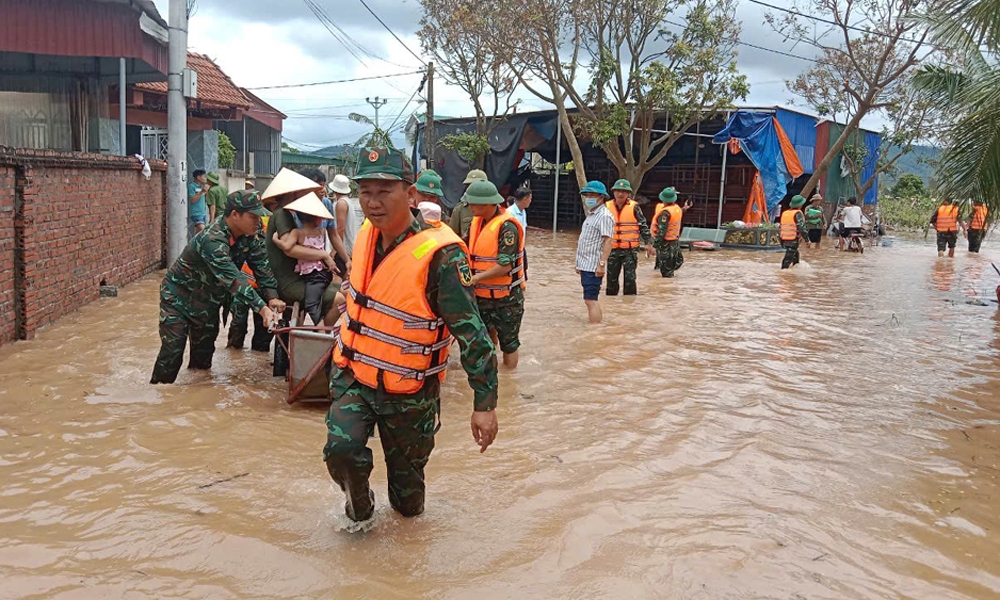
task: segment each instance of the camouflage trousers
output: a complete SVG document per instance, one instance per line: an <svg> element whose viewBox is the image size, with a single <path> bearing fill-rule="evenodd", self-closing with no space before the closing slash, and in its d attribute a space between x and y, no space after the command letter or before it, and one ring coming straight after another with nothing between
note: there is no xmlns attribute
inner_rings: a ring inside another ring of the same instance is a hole
<svg viewBox="0 0 1000 600"><path fill-rule="evenodd" d="M234 303L232 310L232 319L229 327L227 347L243 349L248 329L248 322L251 315L249 307L240 305ZM274 337L264 325L262 317L254 311L252 315L254 326L253 335L251 339L251 350L259 352L269 352Z"/></svg>
<svg viewBox="0 0 1000 600"><path fill-rule="evenodd" d="M331 381L331 387L339 389L340 397L334 397L326 419L328 433L324 456L330 475L346 494L345 512L350 519L360 522L369 519L374 511L374 497L368 484L373 467L373 453L366 445L377 427L385 458L387 470L389 502L396 511L409 518L423 513L425 493L424 470L434 445L439 405L438 392L417 398L383 393L357 382L349 370L335 370L331 379L349 378L346 388ZM426 387L437 384L429 381Z"/></svg>
<svg viewBox="0 0 1000 600"><path fill-rule="evenodd" d="M799 264L800 260L799 245L799 240L787 241L782 242L782 246L786 249L784 257L781 264L781 269L787 269L795 265Z"/></svg>
<svg viewBox="0 0 1000 600"><path fill-rule="evenodd" d="M190 346L189 369L210 370L215 349L215 342L219 332L219 306L209 307L197 312L197 318L186 314L175 307L160 300L159 333L161 341L161 348L155 363L150 384L170 384L174 383L182 365L185 346L190 337Z"/></svg>
<svg viewBox="0 0 1000 600"><path fill-rule="evenodd" d="M971 253L979 253L986 233L986 230L974 229L968 229L968 238L969 246L968 251Z"/></svg>
<svg viewBox="0 0 1000 600"><path fill-rule="evenodd" d="M524 312L523 302L516 302L506 306L494 307L480 307L480 313L487 330L496 332L499 349L505 354L513 353L519 349L520 345L519 334Z"/></svg>
<svg viewBox="0 0 1000 600"><path fill-rule="evenodd" d="M673 277L675 271L681 268L684 262L684 259L679 240L678 241L666 242L656 248L656 269L660 272L663 277Z"/></svg>
<svg viewBox="0 0 1000 600"><path fill-rule="evenodd" d="M607 281L606 293L610 296L618 295L619 288L619 280L622 270L624 270L624 295L636 295L637 291L636 280L638 249L613 249L609 256L606 269Z"/></svg>

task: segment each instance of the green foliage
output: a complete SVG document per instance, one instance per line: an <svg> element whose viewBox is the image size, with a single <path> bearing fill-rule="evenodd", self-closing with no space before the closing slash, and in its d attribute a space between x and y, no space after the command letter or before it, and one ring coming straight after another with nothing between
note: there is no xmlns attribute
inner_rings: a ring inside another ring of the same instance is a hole
<svg viewBox="0 0 1000 600"><path fill-rule="evenodd" d="M218 135L218 165L220 169L231 169L234 163L236 150L234 145L228 136L223 131L217 131Z"/></svg>
<svg viewBox="0 0 1000 600"><path fill-rule="evenodd" d="M443 137L438 141L439 145L450 150L455 152L464 159L469 162L478 164L480 160L488 154L491 150L487 137L474 133L458 133Z"/></svg>
<svg viewBox="0 0 1000 600"><path fill-rule="evenodd" d="M930 196L898 197L892 196L880 198L879 203L880 214L885 225L892 229L902 229L917 230L926 228L930 218L939 203L931 197Z"/></svg>
<svg viewBox="0 0 1000 600"><path fill-rule="evenodd" d="M908 173L902 175L890 191L890 195L895 198L910 198L927 197L928 192L922 178L917 175Z"/></svg>

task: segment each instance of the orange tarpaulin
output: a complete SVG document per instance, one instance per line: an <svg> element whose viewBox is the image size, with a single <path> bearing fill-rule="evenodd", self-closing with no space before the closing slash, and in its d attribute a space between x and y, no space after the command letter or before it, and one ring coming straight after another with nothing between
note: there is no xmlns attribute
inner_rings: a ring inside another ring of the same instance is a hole
<svg viewBox="0 0 1000 600"><path fill-rule="evenodd" d="M762 182L758 171L755 175L748 203L743 218L743 222L748 225L755 226L763 222L766 223L770 221L767 210L766 203L766 198Z"/></svg>
<svg viewBox="0 0 1000 600"><path fill-rule="evenodd" d="M790 141L779 122L777 118L772 118L776 133L779 141L786 166L792 179L794 179L804 174L804 170L793 145Z"/></svg>

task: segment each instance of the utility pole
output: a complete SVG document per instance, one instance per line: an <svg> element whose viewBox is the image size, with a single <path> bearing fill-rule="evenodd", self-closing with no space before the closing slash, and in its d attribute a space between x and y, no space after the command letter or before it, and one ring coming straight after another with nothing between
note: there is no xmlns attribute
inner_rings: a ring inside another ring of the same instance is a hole
<svg viewBox="0 0 1000 600"><path fill-rule="evenodd" d="M366 102L370 104L374 108L375 112L375 126L376 130L380 130L379 121L379 109L389 101L386 99L380 99L377 95L373 101L370 97L366 97Z"/></svg>
<svg viewBox="0 0 1000 600"><path fill-rule="evenodd" d="M168 119L167 228L167 265L172 264L181 254L187 243L187 197L185 184L187 177L186 155L187 145L187 107L183 89L183 74L186 68L188 16L188 0L169 0L169 44L168 89Z"/></svg>
<svg viewBox="0 0 1000 600"><path fill-rule="evenodd" d="M434 160L435 140L434 121L434 66L433 62L429 62L427 66L427 105L424 142L426 146L427 164L428 168L434 169L436 164Z"/></svg>

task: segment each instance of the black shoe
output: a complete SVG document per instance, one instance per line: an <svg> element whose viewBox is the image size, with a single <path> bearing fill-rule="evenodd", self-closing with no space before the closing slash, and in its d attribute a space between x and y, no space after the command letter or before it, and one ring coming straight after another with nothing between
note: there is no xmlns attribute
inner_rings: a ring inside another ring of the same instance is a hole
<svg viewBox="0 0 1000 600"><path fill-rule="evenodd" d="M345 513L348 518L355 522L363 522L372 518L375 508L375 500L373 491L369 490L369 508L363 514L355 514L353 508L350 497L345 501Z"/></svg>

